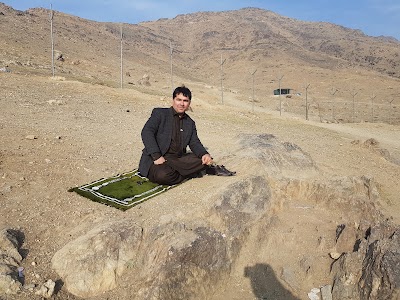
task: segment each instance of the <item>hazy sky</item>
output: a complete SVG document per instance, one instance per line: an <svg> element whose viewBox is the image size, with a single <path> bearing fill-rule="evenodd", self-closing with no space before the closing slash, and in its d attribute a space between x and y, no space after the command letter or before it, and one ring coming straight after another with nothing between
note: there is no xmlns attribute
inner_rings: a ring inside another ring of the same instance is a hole
<svg viewBox="0 0 400 300"><path fill-rule="evenodd" d="M234 10L246 7L255 7L270 10L284 16L305 21L322 21L329 22L354 29L359 29L368 35L377 36L381 35L392 36L400 40L400 0L289 0L211 0L117 0L67 0L63 1L49 0L0 0L0 1L16 9L25 10L29 8L38 7L50 8L51 3L54 10L92 20L110 22L121 22L134 24L144 21L156 20L160 18L172 18L177 15L201 11L217 11Z"/></svg>

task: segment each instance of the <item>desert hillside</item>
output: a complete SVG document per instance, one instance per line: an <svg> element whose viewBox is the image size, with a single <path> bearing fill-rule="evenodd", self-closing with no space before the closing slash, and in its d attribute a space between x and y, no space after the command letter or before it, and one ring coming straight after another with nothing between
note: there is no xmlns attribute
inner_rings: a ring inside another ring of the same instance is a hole
<svg viewBox="0 0 400 300"><path fill-rule="evenodd" d="M48 298L61 300L182 299L241 300L263 299L292 300L332 296L336 299L396 299L400 293L398 266L400 262L400 195L399 58L399 41L365 36L360 32L332 24L304 22L287 18L268 11L251 8L220 13L206 12L138 24L123 24L124 87L120 89L120 24L95 22L54 12L55 59L55 77L52 76L49 10L36 8L22 13L0 3L0 300L27 300ZM192 111L188 112L195 121L201 140L217 162L238 173L235 177L206 176L190 180L123 212L67 191L72 187L136 169L143 146L139 134L153 107L169 107L171 98L170 43L173 47L173 84L186 84L193 92ZM279 77L283 86L295 90L288 98L273 95ZM310 119L304 117L304 99L309 101ZM223 91L220 85L221 54L223 61ZM251 74L256 69L253 95ZM356 104L357 115L351 115L352 104ZM376 106L366 106L373 99Z"/></svg>
<svg viewBox="0 0 400 300"><path fill-rule="evenodd" d="M287 18L266 10L249 8L236 11L197 13L178 16L174 18L136 24L122 24L123 38L123 80L126 88L134 88L143 75L148 74L152 81L171 87L170 49L172 45L173 81L178 83L189 78L216 86L221 85L221 57L224 62L223 67L223 84L225 89L239 91L243 94L252 95L252 73L257 70L254 79L255 98L261 102L270 104L274 89L279 87L278 78L283 77L281 81L282 86L304 94L306 85L310 85L309 95L315 101L333 100L350 101L353 93L357 93L357 102L370 102L373 95L376 103L387 104L399 95L400 59L400 43L395 40L367 36L361 32L333 24L308 22ZM62 54L64 61L55 60L55 74L88 82L105 84L111 86L120 86L121 24L93 22L54 11L53 22L55 56ZM15 71L51 73L50 11L45 9L32 9L22 13L0 3L1 16L0 47L0 63ZM249 101L249 96L241 100Z"/></svg>

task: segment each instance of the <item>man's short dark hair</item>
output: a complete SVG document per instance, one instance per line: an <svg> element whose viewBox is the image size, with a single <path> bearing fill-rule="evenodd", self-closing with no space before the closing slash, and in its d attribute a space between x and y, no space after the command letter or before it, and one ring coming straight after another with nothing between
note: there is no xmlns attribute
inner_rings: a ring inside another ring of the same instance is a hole
<svg viewBox="0 0 400 300"><path fill-rule="evenodd" d="M178 87L174 90L173 95L173 100L177 95L182 94L184 95L182 96L188 97L190 101L192 97L191 91L188 88L184 86L179 86L181 87Z"/></svg>

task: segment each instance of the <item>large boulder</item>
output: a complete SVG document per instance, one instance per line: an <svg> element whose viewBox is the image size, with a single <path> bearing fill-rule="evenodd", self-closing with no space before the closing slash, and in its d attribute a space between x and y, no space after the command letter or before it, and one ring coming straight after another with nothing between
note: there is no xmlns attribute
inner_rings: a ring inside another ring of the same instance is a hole
<svg viewBox="0 0 400 300"><path fill-rule="evenodd" d="M268 230L274 211L282 209L282 203L304 199L316 207L352 212L353 220L338 226L336 238L331 245L340 257L334 264L332 269L335 279L333 287L334 299L359 299L361 293L387 295L395 295L397 287L397 263L396 240L390 228L380 234L358 220L368 220L372 225L383 219L377 208L379 192L373 178L363 177L316 178L318 170L310 156L293 143L283 143L271 135L250 135L241 136L240 147L235 153L235 161L247 168L241 176L233 177L230 184L223 186L213 195L207 195L206 218L195 214L183 217L177 214L156 224L144 222L143 229L127 218L98 226L59 250L53 258L53 267L64 281L68 292L81 297L94 297L119 285L128 299L206 299L229 277L232 267L239 262L241 251L262 251L251 243L268 239ZM324 258L316 258L297 266L283 266L280 278L295 292L299 294L305 270L309 270L310 266L326 262L328 268L331 262ZM377 289L377 277L368 276L364 269L393 265L391 274L382 274L391 283L390 287L382 282ZM392 239L387 244L372 244L383 237ZM371 258L370 263L367 254L377 257L384 252L382 259ZM246 272L249 277L259 276L259 272ZM182 215L191 213L182 206ZM260 264L264 274L266 264Z"/></svg>
<svg viewBox="0 0 400 300"><path fill-rule="evenodd" d="M386 222L374 226L365 230L362 238L354 241L354 251L344 254L333 264L332 271L334 276L333 291L333 299L359 299L363 300L382 299L399 299L400 295L400 228L394 227Z"/></svg>
<svg viewBox="0 0 400 300"><path fill-rule="evenodd" d="M136 225L130 220L122 220L105 223L91 230L84 235L70 242L57 252L52 259L52 266L63 279L69 292L80 297L90 297L95 296L112 289L117 286L117 279L135 258L142 236L142 228Z"/></svg>
<svg viewBox="0 0 400 300"><path fill-rule="evenodd" d="M242 134L239 138L239 147L237 154L240 158L248 161L253 160L261 167L263 173L275 178L306 178L317 174L319 170L309 154L304 151L297 145L290 142L281 142L278 138L271 134Z"/></svg>
<svg viewBox="0 0 400 300"><path fill-rule="evenodd" d="M232 265L235 261L243 243L250 230L259 219L269 214L271 190L265 178L255 176L239 180L225 187L221 193L216 196L216 202L210 202L209 216L212 222L194 217L191 221L182 222L178 220L162 222L152 227L142 229L134 224L134 220L127 219L106 223L91 230L86 234L70 242L55 254L52 261L53 267L63 280L68 291L80 297L92 297L115 288L119 282L124 285L129 284L131 292L139 299L192 299L206 297L219 282L228 276Z"/></svg>
<svg viewBox="0 0 400 300"><path fill-rule="evenodd" d="M153 229L147 238L144 247L147 250L142 253L142 257L139 264L140 276L141 285L137 293L137 299L203 299L213 287L216 282L226 277L231 267L231 260L229 248L229 241L224 234L207 227L196 227L192 228L182 223L171 223L161 225Z"/></svg>

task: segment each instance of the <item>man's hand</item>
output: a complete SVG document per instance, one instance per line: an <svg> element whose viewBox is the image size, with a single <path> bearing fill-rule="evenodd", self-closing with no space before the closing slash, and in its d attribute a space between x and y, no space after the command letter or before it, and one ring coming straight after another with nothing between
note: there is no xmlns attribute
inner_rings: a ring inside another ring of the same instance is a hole
<svg viewBox="0 0 400 300"><path fill-rule="evenodd" d="M202 164L205 165L210 165L212 162L212 156L211 158L210 154L206 154L202 156Z"/></svg>
<svg viewBox="0 0 400 300"><path fill-rule="evenodd" d="M162 155L161 157L154 161L153 163L156 165L160 165L164 163L166 161L164 157Z"/></svg>

